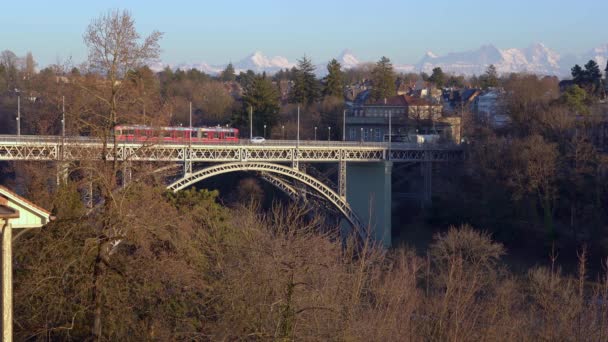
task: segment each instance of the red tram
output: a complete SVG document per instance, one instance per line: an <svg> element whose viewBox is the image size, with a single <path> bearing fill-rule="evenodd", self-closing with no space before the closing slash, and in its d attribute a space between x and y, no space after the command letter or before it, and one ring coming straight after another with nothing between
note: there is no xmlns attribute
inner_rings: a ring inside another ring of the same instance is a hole
<svg viewBox="0 0 608 342"><path fill-rule="evenodd" d="M230 142L234 143L238 142L238 129L216 126L218 127L153 127L141 125L121 125L115 127L114 131L117 141L136 142L178 142L182 143L186 142L201 143L224 142Z"/></svg>

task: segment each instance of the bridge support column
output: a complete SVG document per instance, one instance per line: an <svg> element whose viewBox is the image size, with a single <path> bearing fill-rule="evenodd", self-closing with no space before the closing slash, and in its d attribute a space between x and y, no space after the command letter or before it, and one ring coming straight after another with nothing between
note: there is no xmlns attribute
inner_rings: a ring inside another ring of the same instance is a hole
<svg viewBox="0 0 608 342"><path fill-rule="evenodd" d="M340 196L344 199L346 199L347 177L346 165L346 161L342 160L341 159L339 163L338 178L338 192Z"/></svg>
<svg viewBox="0 0 608 342"><path fill-rule="evenodd" d="M132 166L130 162L124 162L123 164L122 177L122 186L125 187L131 182L132 178Z"/></svg>
<svg viewBox="0 0 608 342"><path fill-rule="evenodd" d="M358 216L362 225L367 226L371 236L376 242L381 242L384 247L390 247L392 239L391 213L392 201L391 193L392 189L391 182L392 167L393 163L389 161L372 163L358 163L352 162L345 165L346 170L345 174L348 179L348 185L346 188L346 196L351 207Z"/></svg>
<svg viewBox="0 0 608 342"><path fill-rule="evenodd" d="M191 147L184 149L184 175L185 176L192 174L192 161L191 157L192 151Z"/></svg>
<svg viewBox="0 0 608 342"><path fill-rule="evenodd" d="M59 161L57 164L56 182L57 186L59 186L67 183L69 174L69 162Z"/></svg>
<svg viewBox="0 0 608 342"><path fill-rule="evenodd" d="M431 161L425 161L421 163L421 170L423 178L423 188L422 201L421 206L424 208L430 207L432 203L432 166L433 166Z"/></svg>

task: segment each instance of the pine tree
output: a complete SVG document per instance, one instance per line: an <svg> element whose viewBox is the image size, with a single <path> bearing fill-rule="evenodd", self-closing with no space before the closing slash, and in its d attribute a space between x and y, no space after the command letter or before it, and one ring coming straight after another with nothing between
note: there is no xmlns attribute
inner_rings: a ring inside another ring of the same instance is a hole
<svg viewBox="0 0 608 342"><path fill-rule="evenodd" d="M236 78L235 70L231 62L226 67L222 72L220 76L220 79L223 81L234 81Z"/></svg>
<svg viewBox="0 0 608 342"><path fill-rule="evenodd" d="M295 71L295 80L291 96L291 101L295 103L310 104L314 103L319 98L320 88L318 81L315 76L314 71L315 69L310 59L305 56L300 60L298 60L298 66Z"/></svg>
<svg viewBox="0 0 608 342"><path fill-rule="evenodd" d="M572 68L571 69L571 74L573 78L574 83L578 85L582 85L584 83L585 79L585 73L583 69L577 64Z"/></svg>
<svg viewBox="0 0 608 342"><path fill-rule="evenodd" d="M343 74L340 63L336 59L332 59L327 65L328 75L324 79L324 84L323 95L327 97L333 97L342 98L344 93L344 89Z"/></svg>
<svg viewBox="0 0 608 342"><path fill-rule="evenodd" d="M436 87L441 88L444 86L446 77L441 68L437 67L432 70L432 74L429 78L429 81L435 84Z"/></svg>
<svg viewBox="0 0 608 342"><path fill-rule="evenodd" d="M598 84L601 79L601 73L599 65L593 60L589 60L587 64L585 64L585 69L586 81L591 84L594 85Z"/></svg>
<svg viewBox="0 0 608 342"><path fill-rule="evenodd" d="M389 59L383 56L376 64L372 72L372 77L373 87L371 96L373 100L378 100L389 97L394 96L396 92L395 79L396 81L395 71L394 73L393 67Z"/></svg>
<svg viewBox="0 0 608 342"><path fill-rule="evenodd" d="M277 90L269 78L261 76L255 76L252 80L243 97L243 118L242 122L249 122L249 115L250 107L253 111L253 125L258 132L262 130L264 125L266 124L269 132L271 128L277 121L279 106L279 95Z"/></svg>
<svg viewBox="0 0 608 342"><path fill-rule="evenodd" d="M487 67L485 74L480 77L481 83L482 88L487 89L487 88L496 87L498 86L498 73L496 67L492 64Z"/></svg>

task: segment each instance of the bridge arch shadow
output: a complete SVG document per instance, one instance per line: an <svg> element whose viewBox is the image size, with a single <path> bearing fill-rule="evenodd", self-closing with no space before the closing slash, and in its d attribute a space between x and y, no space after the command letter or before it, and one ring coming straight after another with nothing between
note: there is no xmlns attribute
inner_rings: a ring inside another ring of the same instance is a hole
<svg viewBox="0 0 608 342"><path fill-rule="evenodd" d="M362 238L367 238L367 232L361 224L356 214L345 199L340 196L328 186L315 178L297 169L278 164L263 162L236 162L232 163L227 163L210 166L185 176L169 185L166 189L176 192L186 188L206 179L226 173L244 171L254 171L264 173L276 174L288 177L294 180L302 183L314 190L338 209L352 226L354 231Z"/></svg>

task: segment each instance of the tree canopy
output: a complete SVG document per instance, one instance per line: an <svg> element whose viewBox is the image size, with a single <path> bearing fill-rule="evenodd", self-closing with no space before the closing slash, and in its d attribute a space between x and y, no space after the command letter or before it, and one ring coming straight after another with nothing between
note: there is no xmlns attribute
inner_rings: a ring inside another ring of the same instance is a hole
<svg viewBox="0 0 608 342"><path fill-rule="evenodd" d="M387 57L383 56L376 64L372 72L372 77L373 87L371 96L373 100L378 100L396 95L396 76L391 61Z"/></svg>
<svg viewBox="0 0 608 342"><path fill-rule="evenodd" d="M432 70L432 73L430 77L429 76L429 81L433 83L436 87L441 88L444 86L446 80L446 76L445 75L440 67L437 67Z"/></svg>
<svg viewBox="0 0 608 342"><path fill-rule="evenodd" d="M332 59L327 66L328 74L324 79L324 83L323 96L331 96L339 98L342 98L344 93L344 78L340 63L336 59Z"/></svg>
<svg viewBox="0 0 608 342"><path fill-rule="evenodd" d="M290 100L294 103L307 104L311 104L318 100L320 96L320 86L314 72L315 68L311 61L312 60L305 56L302 59L298 60L298 65L295 71L295 78Z"/></svg>
<svg viewBox="0 0 608 342"><path fill-rule="evenodd" d="M220 76L220 79L223 81L232 81L236 80L236 76L234 67L233 66L230 62L222 72Z"/></svg>

